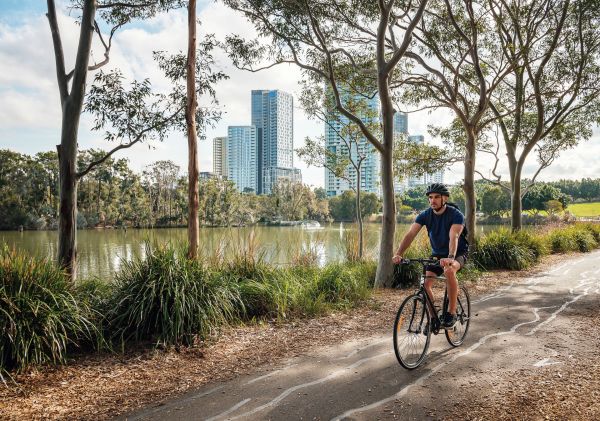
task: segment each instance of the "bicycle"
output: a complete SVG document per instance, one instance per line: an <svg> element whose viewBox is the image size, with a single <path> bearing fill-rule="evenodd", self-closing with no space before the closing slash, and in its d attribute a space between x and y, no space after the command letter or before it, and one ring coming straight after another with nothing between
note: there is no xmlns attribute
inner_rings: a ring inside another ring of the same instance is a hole
<svg viewBox="0 0 600 421"><path fill-rule="evenodd" d="M432 332L436 336L443 329L448 341L452 346L456 347L462 344L469 328L470 322L470 303L468 291L465 286L459 286L457 301L457 322L453 328L447 329L442 328L440 317L447 311L448 303L447 290L445 290L442 311L435 307L425 289L424 284L426 279L446 280L446 276L426 276L426 265L439 264L437 259L403 259L400 264L420 263L424 268L420 277L419 290L404 300L399 309L394 324L394 332L393 337L395 354L400 364L407 369L415 369L424 361L429 347Z"/></svg>

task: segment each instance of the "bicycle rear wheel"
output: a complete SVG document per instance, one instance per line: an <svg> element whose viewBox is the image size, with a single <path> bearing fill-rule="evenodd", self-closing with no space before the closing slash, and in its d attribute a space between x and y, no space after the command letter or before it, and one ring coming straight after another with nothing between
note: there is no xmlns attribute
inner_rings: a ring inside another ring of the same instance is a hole
<svg viewBox="0 0 600 421"><path fill-rule="evenodd" d="M399 309L394 324L394 329L393 338L395 354L400 364L407 369L413 369L419 366L425 358L430 343L431 331L430 327L431 318L424 299L421 295L416 294L406 298Z"/></svg>
<svg viewBox="0 0 600 421"><path fill-rule="evenodd" d="M454 327L455 328L445 330L445 334L448 341L452 346L458 346L462 344L467 334L470 323L470 301L468 292L465 286L460 286L458 290L457 305L457 314L458 320Z"/></svg>

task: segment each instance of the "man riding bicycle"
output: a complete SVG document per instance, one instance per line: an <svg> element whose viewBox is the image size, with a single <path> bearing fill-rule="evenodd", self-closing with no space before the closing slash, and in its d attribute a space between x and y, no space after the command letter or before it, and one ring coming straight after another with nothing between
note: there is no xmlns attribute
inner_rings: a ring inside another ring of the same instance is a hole
<svg viewBox="0 0 600 421"><path fill-rule="evenodd" d="M432 277L439 276L444 272L449 301L447 313L442 316L442 327L448 329L453 328L457 321L456 309L457 305L458 285L456 273L465 265L468 251L468 244L461 234L464 227L464 216L457 208L447 205L450 194L446 185L439 183L434 183L427 187L426 194L430 204L430 208L420 213L415 220L402 240L396 253L393 257L393 262L397 264L401 262L403 254L409 247L423 226L426 226L432 249L432 257L440 260L440 265L427 265L426 270L426 278L424 286L432 301L434 301L432 287L433 281Z"/></svg>

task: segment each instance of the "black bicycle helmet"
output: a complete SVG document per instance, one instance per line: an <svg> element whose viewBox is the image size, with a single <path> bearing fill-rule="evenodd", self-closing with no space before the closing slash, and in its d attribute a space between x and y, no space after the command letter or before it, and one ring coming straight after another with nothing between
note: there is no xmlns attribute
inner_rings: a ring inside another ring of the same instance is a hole
<svg viewBox="0 0 600 421"><path fill-rule="evenodd" d="M446 185L441 183L433 183L427 187L426 194L427 196L432 193L437 193L441 195L450 196L450 193Z"/></svg>

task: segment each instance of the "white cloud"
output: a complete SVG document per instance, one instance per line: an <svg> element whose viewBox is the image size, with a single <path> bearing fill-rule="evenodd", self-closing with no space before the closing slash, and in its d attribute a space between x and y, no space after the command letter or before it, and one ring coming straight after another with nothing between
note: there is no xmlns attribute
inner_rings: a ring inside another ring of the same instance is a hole
<svg viewBox="0 0 600 421"><path fill-rule="evenodd" d="M0 106L0 148L9 148L25 153L33 153L43 150L53 150L60 137L60 109L50 31L46 17L41 14L10 25L0 23L0 92L3 96ZM187 16L185 10L179 10L127 28L117 33L113 42L110 63L105 69L119 68L129 78L150 78L157 90L169 90L169 84L152 59L152 52L159 49L172 53L187 50ZM256 73L245 72L235 69L222 51L214 50L217 67L229 75L231 79L220 82L216 88L218 99L224 112L222 121L214 128L207 128L207 139L200 142L200 167L202 171L212 171L212 138L226 134L227 125L250 124L250 90L255 89L280 89L298 95L300 70L294 66L282 66ZM599 169L596 157L600 156L600 133L595 133L593 139L562 155L553 166L542 173L541 179L598 177ZM206 2L198 15L202 22L198 34L215 33L218 39L223 39L226 34L234 32L250 39L256 35L254 29L243 17L217 2ZM154 144L152 150L146 145L140 145L124 152L119 152L119 157L128 157L136 170L157 160L170 159L187 171L187 143L183 133L174 133L163 143ZM64 6L59 18L67 66L73 66L79 29L73 18L64 13ZM443 124L451 122L451 114L440 111L431 113L424 111L409 115L409 130L411 134L423 134L428 139L427 126L432 123ZM301 147L306 136L317 136L323 133L323 123L308 120L296 102L294 129L295 148ZM102 138L102 133L91 133L91 117L83 116L80 128L80 148L111 148ZM314 185L323 185L323 169L306 166L302 161L295 159L295 165L302 169L304 182ZM447 171L447 182L459 182L462 178L462 166L458 163ZM478 168L485 174L493 164L484 156L478 156ZM93 61L99 61L103 58L101 44L95 39ZM525 176L531 176L534 170L528 164ZM507 173L504 163L500 170Z"/></svg>

